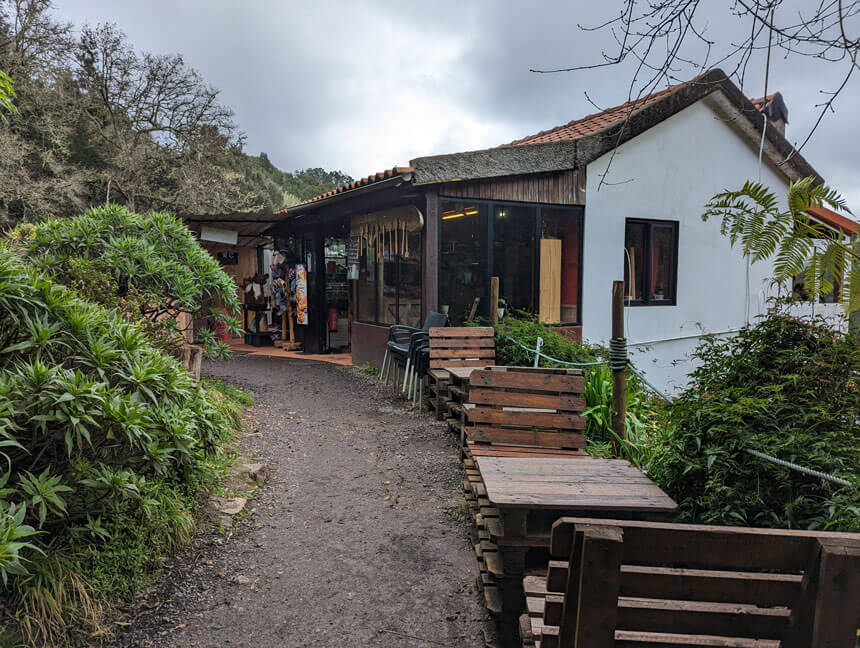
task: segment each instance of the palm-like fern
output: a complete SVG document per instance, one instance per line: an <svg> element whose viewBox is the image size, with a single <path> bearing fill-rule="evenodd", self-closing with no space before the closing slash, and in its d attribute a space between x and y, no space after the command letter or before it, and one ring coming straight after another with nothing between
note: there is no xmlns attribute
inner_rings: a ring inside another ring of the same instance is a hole
<svg viewBox="0 0 860 648"><path fill-rule="evenodd" d="M774 280L781 282L803 275L807 293L813 298L834 291L834 282L831 278L841 278L840 301L849 312L860 308L860 250L842 233L838 233L821 226L810 217L808 210L813 207L828 207L838 212L850 212L844 199L835 191L822 184L816 184L814 177L806 177L790 184L787 200L787 209L782 210L774 193L762 184L747 181L739 191L725 191L715 195L707 205L702 218L721 217L721 233L730 237L732 245L739 243L752 262L774 258Z"/></svg>

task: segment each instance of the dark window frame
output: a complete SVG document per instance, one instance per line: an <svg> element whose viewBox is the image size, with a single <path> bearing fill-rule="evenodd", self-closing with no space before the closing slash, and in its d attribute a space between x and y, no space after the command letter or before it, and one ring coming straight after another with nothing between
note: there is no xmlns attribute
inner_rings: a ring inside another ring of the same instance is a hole
<svg viewBox="0 0 860 648"><path fill-rule="evenodd" d="M679 221L671 220L628 218L625 221L624 236L625 236L623 262L625 289L625 303L629 306L677 306L679 238ZM667 298L660 300L650 299L650 288L653 284L651 273L652 233L654 226L661 227L671 226L673 235L673 252L671 264L671 295ZM644 245L645 255L642 263L645 270L643 295L634 299L630 299L630 286L626 283L633 277L628 277L627 250L627 229L630 224L645 225Z"/></svg>
<svg viewBox="0 0 860 648"><path fill-rule="evenodd" d="M583 294L585 219L585 206L567 204L489 199L469 198L440 194L438 197L436 219L440 224L437 235L437 267L441 268L442 233L441 222L444 202L473 203L487 205L487 249L488 258L486 277L487 292L489 296L493 262L493 233L492 216L495 206L504 206L519 207L526 206L535 208L536 212L534 220L536 252L534 256L533 271L533 289L536 300L540 289L540 257L539 250L541 235L542 209L571 210L579 220L580 232L578 247L578 256L579 260L577 322L564 322L552 326L557 328L582 326L583 318Z"/></svg>

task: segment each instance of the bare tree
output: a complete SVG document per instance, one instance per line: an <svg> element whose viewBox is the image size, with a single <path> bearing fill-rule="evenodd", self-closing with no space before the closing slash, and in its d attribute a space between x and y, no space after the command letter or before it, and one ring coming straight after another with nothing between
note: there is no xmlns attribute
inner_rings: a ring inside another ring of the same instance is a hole
<svg viewBox="0 0 860 648"><path fill-rule="evenodd" d="M860 0L819 0L800 4L795 0L735 0L718 9L703 0L624 0L618 13L597 26L579 26L582 30L609 32L615 45L603 53L601 60L568 68L531 70L538 73L554 73L632 64L634 71L628 90L628 101L635 101L669 83L688 80L690 74L721 66L743 89L751 65L762 64L764 74L763 96L767 95L771 58L779 53L784 59L801 58L812 59L840 70L840 81L833 87L821 90L825 99L817 106L820 110L818 118L795 151L800 152L810 139L825 116L834 110L834 101L849 84L860 63ZM730 35L721 39L713 33L713 23L721 20L731 22Z"/></svg>
<svg viewBox="0 0 860 648"><path fill-rule="evenodd" d="M173 201L160 193L166 178L165 165L169 165L169 158L186 153L200 141L202 132L214 132L225 144L240 145L241 141L234 122L232 111L218 102L218 90L207 84L196 70L187 67L181 55L137 54L115 24L83 28L78 55L78 72L80 83L90 100L86 112L94 131L102 140L109 154L109 164L105 170L105 202L120 196L133 210L140 197L167 204Z"/></svg>

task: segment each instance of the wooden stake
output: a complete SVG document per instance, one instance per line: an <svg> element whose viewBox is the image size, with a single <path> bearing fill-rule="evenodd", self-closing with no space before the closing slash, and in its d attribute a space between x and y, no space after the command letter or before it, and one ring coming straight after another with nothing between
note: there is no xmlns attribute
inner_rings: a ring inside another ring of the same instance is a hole
<svg viewBox="0 0 860 648"><path fill-rule="evenodd" d="M617 439L626 440L626 370L622 369L613 369L613 411L612 428L617 438L613 440L613 449L617 457L619 448ZM625 338L624 325L624 281L614 281L612 287L612 328L611 335L613 339L621 339Z"/></svg>
<svg viewBox="0 0 860 648"><path fill-rule="evenodd" d="M491 277L490 290L490 320L493 325L498 324L499 286L499 277L496 276Z"/></svg>

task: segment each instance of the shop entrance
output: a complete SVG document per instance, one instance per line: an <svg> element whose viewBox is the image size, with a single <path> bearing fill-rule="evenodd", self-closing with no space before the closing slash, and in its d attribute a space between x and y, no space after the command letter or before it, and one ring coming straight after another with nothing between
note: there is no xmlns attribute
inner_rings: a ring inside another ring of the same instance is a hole
<svg viewBox="0 0 860 648"><path fill-rule="evenodd" d="M348 238L344 236L329 236L325 238L324 253L325 306L326 320L326 349L331 352L339 352L346 351L349 346L349 294L347 276L347 256Z"/></svg>

